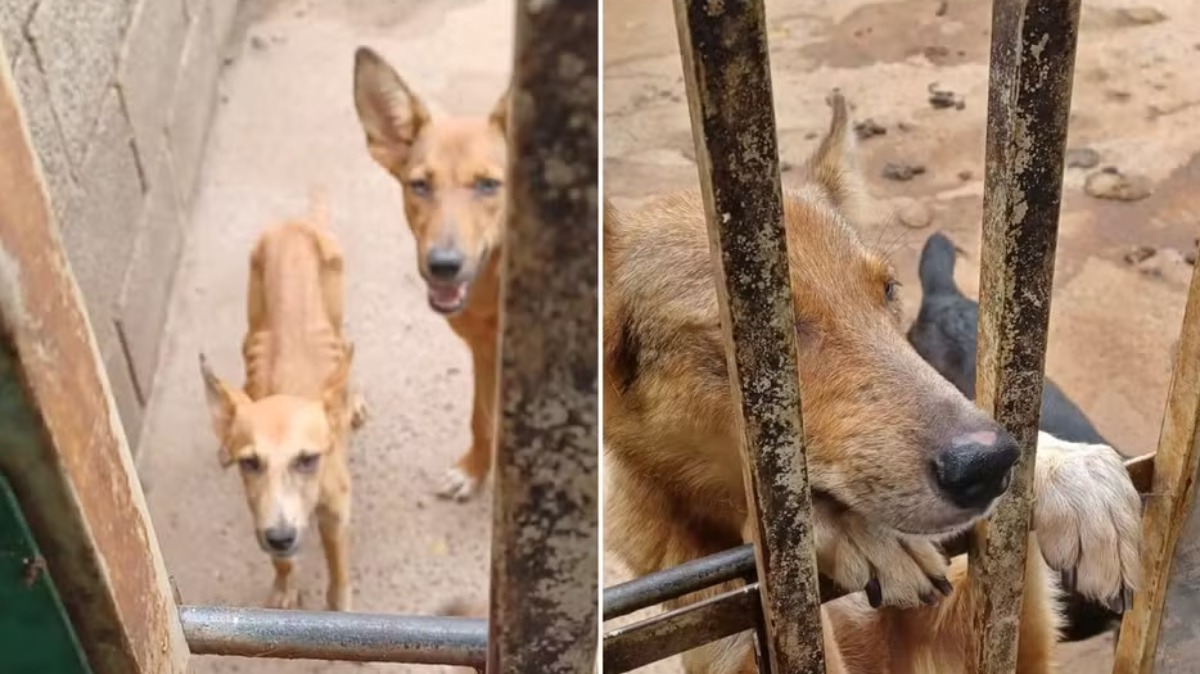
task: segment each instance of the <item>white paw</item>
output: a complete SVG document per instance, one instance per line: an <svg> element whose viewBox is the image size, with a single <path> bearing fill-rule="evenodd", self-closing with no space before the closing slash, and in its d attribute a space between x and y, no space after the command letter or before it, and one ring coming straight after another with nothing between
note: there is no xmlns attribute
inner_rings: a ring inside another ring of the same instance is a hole
<svg viewBox="0 0 1200 674"><path fill-rule="evenodd" d="M946 577L947 564L942 552L931 539L901 535L891 529L874 525L852 512L838 512L818 502L814 506L819 571L850 592L864 590L872 607L886 606L909 607L934 604L953 591Z"/></svg>
<svg viewBox="0 0 1200 674"><path fill-rule="evenodd" d="M1072 589L1091 599L1108 600L1120 596L1122 588L1136 589L1140 579L1141 505L1139 496L1117 452L1108 446L1067 442L1040 432L1036 465L1034 521L1038 544L1048 565L1056 570L1065 572Z"/></svg>
<svg viewBox="0 0 1200 674"><path fill-rule="evenodd" d="M455 466L447 472L437 493L442 498L463 502L468 500L478 492L480 482L459 468Z"/></svg>

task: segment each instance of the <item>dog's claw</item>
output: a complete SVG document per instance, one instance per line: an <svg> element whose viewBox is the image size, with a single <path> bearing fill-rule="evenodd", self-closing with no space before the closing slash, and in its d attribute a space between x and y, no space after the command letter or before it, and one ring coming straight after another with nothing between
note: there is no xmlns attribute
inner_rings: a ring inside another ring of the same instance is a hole
<svg viewBox="0 0 1200 674"><path fill-rule="evenodd" d="M866 593L869 603L872 608L879 608L882 604L882 591L879 580L876 577L869 580L864 589Z"/></svg>
<svg viewBox="0 0 1200 674"><path fill-rule="evenodd" d="M921 602L927 606L934 606L939 602L939 598L936 592L930 592L921 596Z"/></svg>
<svg viewBox="0 0 1200 674"><path fill-rule="evenodd" d="M469 500L476 493L478 486L478 481L464 472L459 468L455 467L448 471L437 494L442 498L462 502Z"/></svg>
<svg viewBox="0 0 1200 674"><path fill-rule="evenodd" d="M1062 572L1062 582L1064 590L1070 592L1074 592L1076 588L1077 578L1076 570L1073 567Z"/></svg>
<svg viewBox="0 0 1200 674"><path fill-rule="evenodd" d="M1125 600L1123 592L1118 592L1108 599L1105 604L1109 611L1119 614L1123 614L1125 609Z"/></svg>
<svg viewBox="0 0 1200 674"><path fill-rule="evenodd" d="M953 592L953 585L943 576L939 576L930 579L935 588L944 596L950 596Z"/></svg>

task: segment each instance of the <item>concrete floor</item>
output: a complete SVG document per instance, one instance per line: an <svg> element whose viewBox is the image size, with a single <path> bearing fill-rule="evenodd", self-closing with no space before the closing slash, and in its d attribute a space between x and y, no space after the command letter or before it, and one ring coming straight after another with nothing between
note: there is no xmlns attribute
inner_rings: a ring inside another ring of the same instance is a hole
<svg viewBox="0 0 1200 674"><path fill-rule="evenodd" d="M211 134L191 233L178 278L159 377L147 416L140 467L159 540L185 602L253 606L265 599L272 577L272 566L256 545L238 475L220 469L197 365L197 352L205 350L220 375L241 382L240 342L244 333L247 257L256 235L274 220L305 212L309 185L324 185L332 197L332 227L345 249L347 329L357 347L354 373L374 414L350 449L355 501L350 543L354 608L367 612L430 613L448 599L486 599L491 493L461 506L432 496L441 475L469 442L470 367L468 353L440 316L430 311L416 271L413 241L403 221L399 188L368 156L352 101L352 52L363 43L383 53L422 96L450 110L486 112L505 86L511 60L512 5L500 0L459 0L441 3L378 0L250 2L243 39L221 80L222 101ZM197 657L191 672L361 672L363 665ZM315 534L305 541L298 574L307 607L322 609L326 571ZM369 665L365 669L393 672L437 672L437 668Z"/></svg>

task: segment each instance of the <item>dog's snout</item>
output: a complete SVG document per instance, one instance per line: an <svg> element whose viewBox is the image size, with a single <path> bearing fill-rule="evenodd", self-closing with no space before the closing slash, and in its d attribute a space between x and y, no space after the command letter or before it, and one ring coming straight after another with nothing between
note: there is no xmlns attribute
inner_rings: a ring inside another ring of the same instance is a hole
<svg viewBox="0 0 1200 674"><path fill-rule="evenodd" d="M281 553L289 552L295 547L297 540L298 532L295 527L284 525L267 528L263 533L263 539L266 545L271 551Z"/></svg>
<svg viewBox="0 0 1200 674"><path fill-rule="evenodd" d="M937 485L952 502L963 508L975 509L986 507L1008 488L1011 469L1019 456L1019 449L1015 440L1008 434L999 430L983 430L965 434L957 437L933 458L933 471Z"/></svg>
<svg viewBox="0 0 1200 674"><path fill-rule="evenodd" d="M436 247L430 250L427 256L427 263L430 274L435 278L441 280L453 280L458 276L463 266L464 258L462 252L454 248Z"/></svg>

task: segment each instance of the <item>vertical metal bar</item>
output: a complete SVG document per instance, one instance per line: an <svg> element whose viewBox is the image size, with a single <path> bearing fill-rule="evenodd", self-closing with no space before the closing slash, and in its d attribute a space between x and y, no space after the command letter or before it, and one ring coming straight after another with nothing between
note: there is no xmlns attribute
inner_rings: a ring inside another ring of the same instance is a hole
<svg viewBox="0 0 1200 674"><path fill-rule="evenodd" d="M504 251L504 278L499 400L501 415L496 458L488 674L576 674L596 667L598 566L598 272L598 9L595 0L527 0L517 3L516 41L509 127L508 223Z"/></svg>
<svg viewBox="0 0 1200 674"><path fill-rule="evenodd" d="M0 52L0 269L0 470L7 478L29 524L94 672L130 674L184 672L188 654L166 573L123 431L120 425L84 307L64 253L7 58Z"/></svg>
<svg viewBox="0 0 1200 674"><path fill-rule="evenodd" d="M762 0L675 0L675 11L699 171L717 283L720 314L738 423L743 429L749 516L755 525L756 552L771 670L791 674L822 674L824 670L819 612L818 581L813 544L797 363L764 6Z"/></svg>
<svg viewBox="0 0 1200 674"><path fill-rule="evenodd" d="M1158 662L1163 672L1184 671L1195 667L1195 645L1200 637L1200 519L1196 511L1195 489L1200 463L1200 267L1193 271L1155 462L1153 487L1146 503L1143 524L1143 583L1134 600L1132 609L1125 613L1116 652L1114 674L1151 674Z"/></svg>
<svg viewBox="0 0 1200 674"><path fill-rule="evenodd" d="M1023 452L1014 469L1011 487L988 522L977 527L969 573L980 594L974 618L979 674L1010 674L1015 671L1033 476L1061 194L1063 157L1065 151L1080 0L995 0L993 10L982 256L977 396L979 404L1018 440Z"/></svg>

